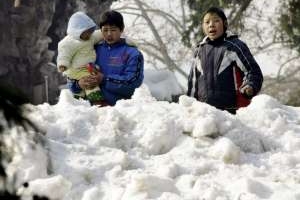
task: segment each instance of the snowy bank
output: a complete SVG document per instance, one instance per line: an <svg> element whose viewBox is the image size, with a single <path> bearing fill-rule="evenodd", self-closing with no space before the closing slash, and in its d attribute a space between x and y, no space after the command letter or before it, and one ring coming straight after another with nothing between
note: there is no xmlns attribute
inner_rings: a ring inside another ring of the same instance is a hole
<svg viewBox="0 0 300 200"><path fill-rule="evenodd" d="M20 192L26 196L30 193L37 193L46 195L53 199L76 200L137 200L152 199L163 200L172 199L197 200L201 199L210 200L253 200L264 199L280 200L284 199L295 200L300 199L300 108L290 107L281 104L270 96L262 95L255 97L249 107L238 110L237 115L232 115L195 100L186 96L181 96L178 103L171 103L164 101L157 101L145 85L135 91L131 100L121 100L113 107L98 108L94 106L90 107L88 103L82 100L74 100L68 90L62 90L58 104L51 106L46 104L31 106L32 112L27 115L46 133L47 146L51 163L44 157L39 158L23 144L23 153L18 154L19 158L14 164L14 168L23 163L32 163L22 166L22 173L27 175L19 177L20 182L29 181L29 188L20 188ZM51 164L51 172L45 175L46 168ZM41 157L40 151L34 151Z"/></svg>

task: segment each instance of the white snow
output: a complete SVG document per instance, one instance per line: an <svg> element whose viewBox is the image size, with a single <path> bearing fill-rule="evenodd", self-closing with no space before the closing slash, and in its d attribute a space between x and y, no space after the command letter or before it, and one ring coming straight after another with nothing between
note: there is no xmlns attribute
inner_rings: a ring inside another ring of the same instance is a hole
<svg viewBox="0 0 300 200"><path fill-rule="evenodd" d="M300 108L285 106L272 97L263 94L254 98L248 107L239 110L235 116L185 96L181 96L178 103L170 103L166 101L158 101L152 96L147 86L144 85L137 89L131 100L121 100L113 107L91 107L86 101L73 99L68 90L62 90L58 104L52 106L45 104L36 106L28 105L32 111L27 114L45 133L46 148L31 148L29 140L14 138L22 144L9 168L12 172L16 172L19 188L19 194L23 194L23 199L30 199L30 194L39 194L58 200L142 200L146 199L165 200L280 200L300 200ZM21 186L24 181L29 181L28 188Z"/></svg>
<svg viewBox="0 0 300 200"><path fill-rule="evenodd" d="M145 69L144 78L144 83L147 85L150 90L152 96L154 96L157 100L161 100L172 101L172 96L177 95L183 94L184 93L184 89L182 88L178 82L176 77L175 77L174 73L168 70Z"/></svg>

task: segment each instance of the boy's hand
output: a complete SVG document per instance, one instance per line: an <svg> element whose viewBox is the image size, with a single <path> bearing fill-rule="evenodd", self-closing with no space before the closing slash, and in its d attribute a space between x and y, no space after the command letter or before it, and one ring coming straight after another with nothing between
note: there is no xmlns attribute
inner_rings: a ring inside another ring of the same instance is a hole
<svg viewBox="0 0 300 200"><path fill-rule="evenodd" d="M97 72L94 74L92 74L88 76L81 78L78 83L79 85L82 89L91 89L97 86L99 86L102 81L103 77L103 74L101 72Z"/></svg>
<svg viewBox="0 0 300 200"><path fill-rule="evenodd" d="M242 85L240 89L240 91L241 93L246 95L250 97L253 96L254 92L252 86L248 85L243 85L245 86Z"/></svg>
<svg viewBox="0 0 300 200"><path fill-rule="evenodd" d="M66 66L62 66L62 65L58 67L59 72L63 72L67 70L67 67Z"/></svg>

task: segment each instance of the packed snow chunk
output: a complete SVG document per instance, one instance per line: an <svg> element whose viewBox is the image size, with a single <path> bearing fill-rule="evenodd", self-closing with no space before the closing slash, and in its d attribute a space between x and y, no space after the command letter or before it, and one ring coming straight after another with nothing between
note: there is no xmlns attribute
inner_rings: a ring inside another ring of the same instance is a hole
<svg viewBox="0 0 300 200"><path fill-rule="evenodd" d="M72 93L71 91L67 89L63 89L60 94L58 103L56 104L59 106L71 106L69 105L78 106L76 105L90 106L90 103L87 101L82 99L78 99L80 100L74 98Z"/></svg>
<svg viewBox="0 0 300 200"><path fill-rule="evenodd" d="M256 199L272 199L270 198L273 194L273 190L266 185L259 181L254 179L244 178L240 180L232 183L228 188L229 189L233 191L239 191L240 193L240 197L244 196L242 195L241 194L253 194L251 195L254 196L259 197Z"/></svg>
<svg viewBox="0 0 300 200"><path fill-rule="evenodd" d="M233 143L230 139L223 137L216 141L216 142L211 148L211 152L213 156L222 160L226 163L238 163L240 159L240 148Z"/></svg>
<svg viewBox="0 0 300 200"><path fill-rule="evenodd" d="M195 183L193 187L192 193L195 197L193 198L191 199L199 199L197 197L201 197L202 199L209 200L229 200L228 196L224 190L224 187L216 183L212 183L208 182L207 181L205 177L199 177Z"/></svg>
<svg viewBox="0 0 300 200"><path fill-rule="evenodd" d="M188 174L184 174L182 175L177 177L176 180L176 187L179 188L180 188L181 193L184 193L191 194L193 187L197 179L197 177L193 175Z"/></svg>
<svg viewBox="0 0 300 200"><path fill-rule="evenodd" d="M159 200L183 200L181 199L183 198L178 195L173 193L166 192L162 193L162 195L158 198L156 199Z"/></svg>
<svg viewBox="0 0 300 200"><path fill-rule="evenodd" d="M68 164L72 166L74 171L78 175L82 174L83 178L90 177L89 179L93 179L95 174L99 174L102 173L107 170L112 168L117 165L124 167L128 166L128 155L122 151L118 149L103 147L99 147L99 149L93 152L93 151L80 152L75 152L76 150L68 155ZM71 175L73 175L68 172L65 173ZM56 163L57 166L60 163Z"/></svg>
<svg viewBox="0 0 300 200"><path fill-rule="evenodd" d="M180 135L178 129L177 131L177 126L174 121L169 119L163 118L156 118L158 119L154 119L149 127L145 127L146 129L144 135L139 139L138 143L147 153L155 155L167 153L171 148L173 148L176 143L177 140Z"/></svg>
<svg viewBox="0 0 300 200"><path fill-rule="evenodd" d="M192 136L198 138L196 137L209 136L214 136L218 134L218 130L215 118L211 117L213 116L207 116L209 117L202 118L198 118L196 121L192 134Z"/></svg>
<svg viewBox="0 0 300 200"><path fill-rule="evenodd" d="M156 174L161 177L175 178L179 173L179 169L178 165L177 165L174 163L169 163L171 164L160 165L162 166L158 167L157 168Z"/></svg>
<svg viewBox="0 0 300 200"><path fill-rule="evenodd" d="M284 145L284 149L286 149L288 151L299 151L300 149L300 137L299 133L292 131L286 131L284 135L283 135L281 139L282 143L280 144Z"/></svg>
<svg viewBox="0 0 300 200"><path fill-rule="evenodd" d="M252 193L256 194L258 197L263 198L267 198L272 194L272 190L266 185L263 184L258 181L251 179L245 179L245 183L249 192Z"/></svg>
<svg viewBox="0 0 300 200"><path fill-rule="evenodd" d="M172 72L168 70L158 70L149 69L145 70L145 75L144 82L150 89L152 95L158 100L170 101L172 100L172 96L179 95L183 93L183 91L180 86L173 72Z"/></svg>
<svg viewBox="0 0 300 200"><path fill-rule="evenodd" d="M178 104L182 106L187 107L192 106L193 102L197 101L196 99L185 95L183 95L179 97L179 101Z"/></svg>
<svg viewBox="0 0 300 200"><path fill-rule="evenodd" d="M28 133L28 135L23 134L19 134L18 130L21 127L15 127L11 129L10 135L4 135L3 141L6 145L8 151L14 152L11 162L6 166L6 171L8 178L14 180L15 184L19 186L23 183L37 178L46 177L47 175L48 159L47 150L40 144L33 141L35 140L41 143L43 142L40 135L33 135Z"/></svg>
<svg viewBox="0 0 300 200"><path fill-rule="evenodd" d="M132 101L135 102L142 103L146 103L156 101L156 99L152 96L150 91L148 87L144 84L142 84L139 88L135 89L135 91L131 98ZM117 105L119 102L118 100ZM122 103L122 100L121 101Z"/></svg>
<svg viewBox="0 0 300 200"><path fill-rule="evenodd" d="M154 176L152 175L140 174L132 177L132 180L127 187L123 197L123 199L131 199L129 200L137 199L135 200L142 199L146 199L157 198L161 196L166 192L170 193L179 194L179 192L175 185L174 181L171 179Z"/></svg>
<svg viewBox="0 0 300 200"><path fill-rule="evenodd" d="M22 196L22 200L23 198L27 199L35 195L41 196L42 197L46 197L50 199L57 200L63 200L66 194L70 191L72 184L72 183L67 180L62 176L58 175L53 177L42 179L36 179L28 183L28 185L24 184L25 185L18 190L18 194Z"/></svg>
<svg viewBox="0 0 300 200"><path fill-rule="evenodd" d="M265 143L264 139L261 135L260 133L254 132L256 131L244 125L242 126L237 126L231 130L224 134L225 137L230 139L233 143L240 147L241 150L245 152L258 153L262 153L266 151Z"/></svg>
<svg viewBox="0 0 300 200"><path fill-rule="evenodd" d="M280 108L282 105L278 100L268 95L263 94L255 96L251 101L251 103L248 107L251 109L264 109L262 110L269 109Z"/></svg>
<svg viewBox="0 0 300 200"><path fill-rule="evenodd" d="M106 109L102 109L99 113L98 119L98 123L95 128L94 131L90 131L91 135L89 139L89 145L92 147L96 148L100 146L104 146L111 147L113 148L118 147L118 143L123 143L122 138L122 131L130 127L130 120L127 120L119 111L114 108L108 108Z"/></svg>
<svg viewBox="0 0 300 200"><path fill-rule="evenodd" d="M294 107L286 106L281 104L275 99L270 96L266 95L259 95L254 97L251 104L247 107L243 109L238 110L237 117L242 120L246 124L251 124L252 127L256 128L263 129L263 134L274 135L274 133L279 136L287 130L293 130L295 127L292 125L298 125L300 121L300 114L298 109ZM259 113L259 115L256 114Z"/></svg>
<svg viewBox="0 0 300 200"><path fill-rule="evenodd" d="M81 200L98 200L102 195L101 191L96 187L94 187L85 191Z"/></svg>
<svg viewBox="0 0 300 200"><path fill-rule="evenodd" d="M222 196L224 196L223 194L224 192L219 189L215 187L211 187L204 191L203 195L202 193L202 198L206 200L226 200L228 199Z"/></svg>
<svg viewBox="0 0 300 200"><path fill-rule="evenodd" d="M108 184L104 183L106 184L101 184L100 189L101 187L101 191L103 191L103 196L97 196L99 197L94 200L126 200L128 199L124 198L123 197L123 196L125 189L122 187L114 185L116 184L112 184L110 183ZM129 199L127 200L132 200L130 199Z"/></svg>
<svg viewBox="0 0 300 200"><path fill-rule="evenodd" d="M295 152L294 155L290 153L282 152L277 152L273 154L272 154L269 159L268 162L270 166L286 166L288 168L298 168L296 167L300 165L300 156L299 158L298 153ZM299 179L300 181L300 176ZM290 178L292 178L291 176Z"/></svg>

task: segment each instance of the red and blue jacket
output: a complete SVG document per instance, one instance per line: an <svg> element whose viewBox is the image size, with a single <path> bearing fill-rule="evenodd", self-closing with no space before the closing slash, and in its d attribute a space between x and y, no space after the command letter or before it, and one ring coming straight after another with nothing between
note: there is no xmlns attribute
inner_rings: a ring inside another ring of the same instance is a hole
<svg viewBox="0 0 300 200"><path fill-rule="evenodd" d="M120 42L113 44L109 44L103 41L95 45L96 57L95 63L100 67L100 71L103 73L104 77L100 85L101 91L103 94L105 101L110 105L115 105L116 102L121 99L130 99L136 88L137 88L142 84L144 76L144 61L142 53L135 47L128 45L124 39L121 39ZM81 89L76 80L69 80L68 85L70 89L73 93L79 93Z"/></svg>
<svg viewBox="0 0 300 200"><path fill-rule="evenodd" d="M188 90L187 95L194 97L198 100L209 104L223 110L226 110L235 112L238 108L246 106L250 103L250 99L260 91L263 80L263 76L259 66L255 60L246 44L240 40L236 35L228 36L225 33L223 36L211 42L207 36L198 46L194 54L194 60L188 79ZM242 85L247 84L253 88L254 92L253 96L246 96L240 93L239 89Z"/></svg>

